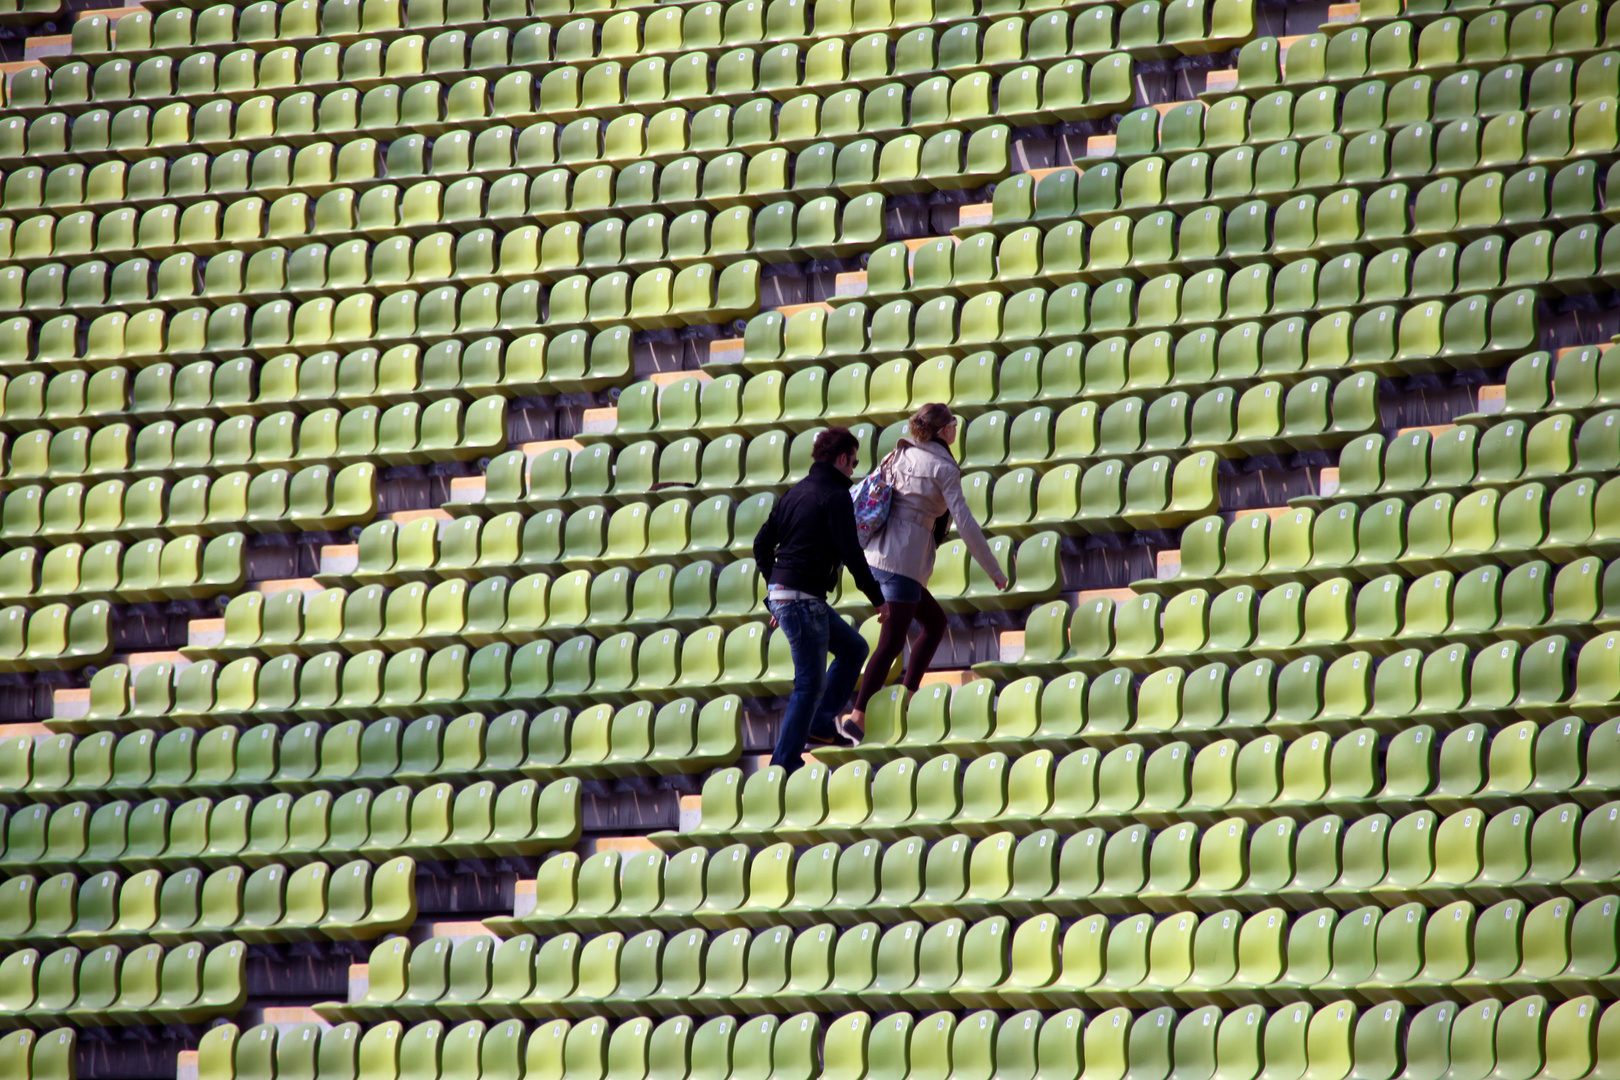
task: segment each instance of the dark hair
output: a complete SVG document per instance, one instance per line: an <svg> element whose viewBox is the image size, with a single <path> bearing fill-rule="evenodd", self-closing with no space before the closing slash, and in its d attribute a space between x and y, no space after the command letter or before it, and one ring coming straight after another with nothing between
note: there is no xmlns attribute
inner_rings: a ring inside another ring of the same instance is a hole
<svg viewBox="0 0 1620 1080"><path fill-rule="evenodd" d="M909 419L909 429L912 439L919 443L925 443L933 440L947 427L957 420L944 403L935 402L923 405Z"/></svg>
<svg viewBox="0 0 1620 1080"><path fill-rule="evenodd" d="M859 448L859 441L847 427L833 426L825 429L817 434L812 446L812 461L831 464L845 455L858 454Z"/></svg>

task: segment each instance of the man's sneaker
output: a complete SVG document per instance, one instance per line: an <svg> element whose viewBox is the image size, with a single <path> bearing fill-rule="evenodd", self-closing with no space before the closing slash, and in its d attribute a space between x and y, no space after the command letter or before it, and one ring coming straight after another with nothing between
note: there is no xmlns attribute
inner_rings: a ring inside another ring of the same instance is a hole
<svg viewBox="0 0 1620 1080"><path fill-rule="evenodd" d="M807 738L807 745L813 747L831 747L848 748L857 745L858 739L852 739L846 726L840 721L835 721L833 732L813 732Z"/></svg>

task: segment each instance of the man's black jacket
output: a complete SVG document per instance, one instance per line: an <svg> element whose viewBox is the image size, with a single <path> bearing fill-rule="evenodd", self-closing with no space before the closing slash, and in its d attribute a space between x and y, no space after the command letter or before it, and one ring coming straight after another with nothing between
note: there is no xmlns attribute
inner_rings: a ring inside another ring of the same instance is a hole
<svg viewBox="0 0 1620 1080"><path fill-rule="evenodd" d="M849 488L852 482L829 463L813 463L807 477L795 485L779 500L756 537L753 548L756 564L768 583L825 597L837 582L840 563L849 569L860 589L876 607L884 602L881 591L871 573L857 537Z"/></svg>

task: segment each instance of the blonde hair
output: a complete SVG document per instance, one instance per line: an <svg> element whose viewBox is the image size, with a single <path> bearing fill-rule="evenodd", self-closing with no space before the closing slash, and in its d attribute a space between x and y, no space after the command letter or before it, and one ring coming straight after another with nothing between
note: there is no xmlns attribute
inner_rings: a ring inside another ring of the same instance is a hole
<svg viewBox="0 0 1620 1080"><path fill-rule="evenodd" d="M909 430L913 440L922 444L934 439L946 428L957 421L945 403L933 402L922 406L909 419Z"/></svg>

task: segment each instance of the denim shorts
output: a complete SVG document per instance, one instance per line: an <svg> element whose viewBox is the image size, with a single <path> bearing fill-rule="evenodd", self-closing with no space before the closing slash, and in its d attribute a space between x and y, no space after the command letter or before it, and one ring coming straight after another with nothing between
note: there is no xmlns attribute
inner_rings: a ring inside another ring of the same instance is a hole
<svg viewBox="0 0 1620 1080"><path fill-rule="evenodd" d="M874 568L872 572L886 601L898 603L915 603L920 602L925 591L922 583L910 577Z"/></svg>

